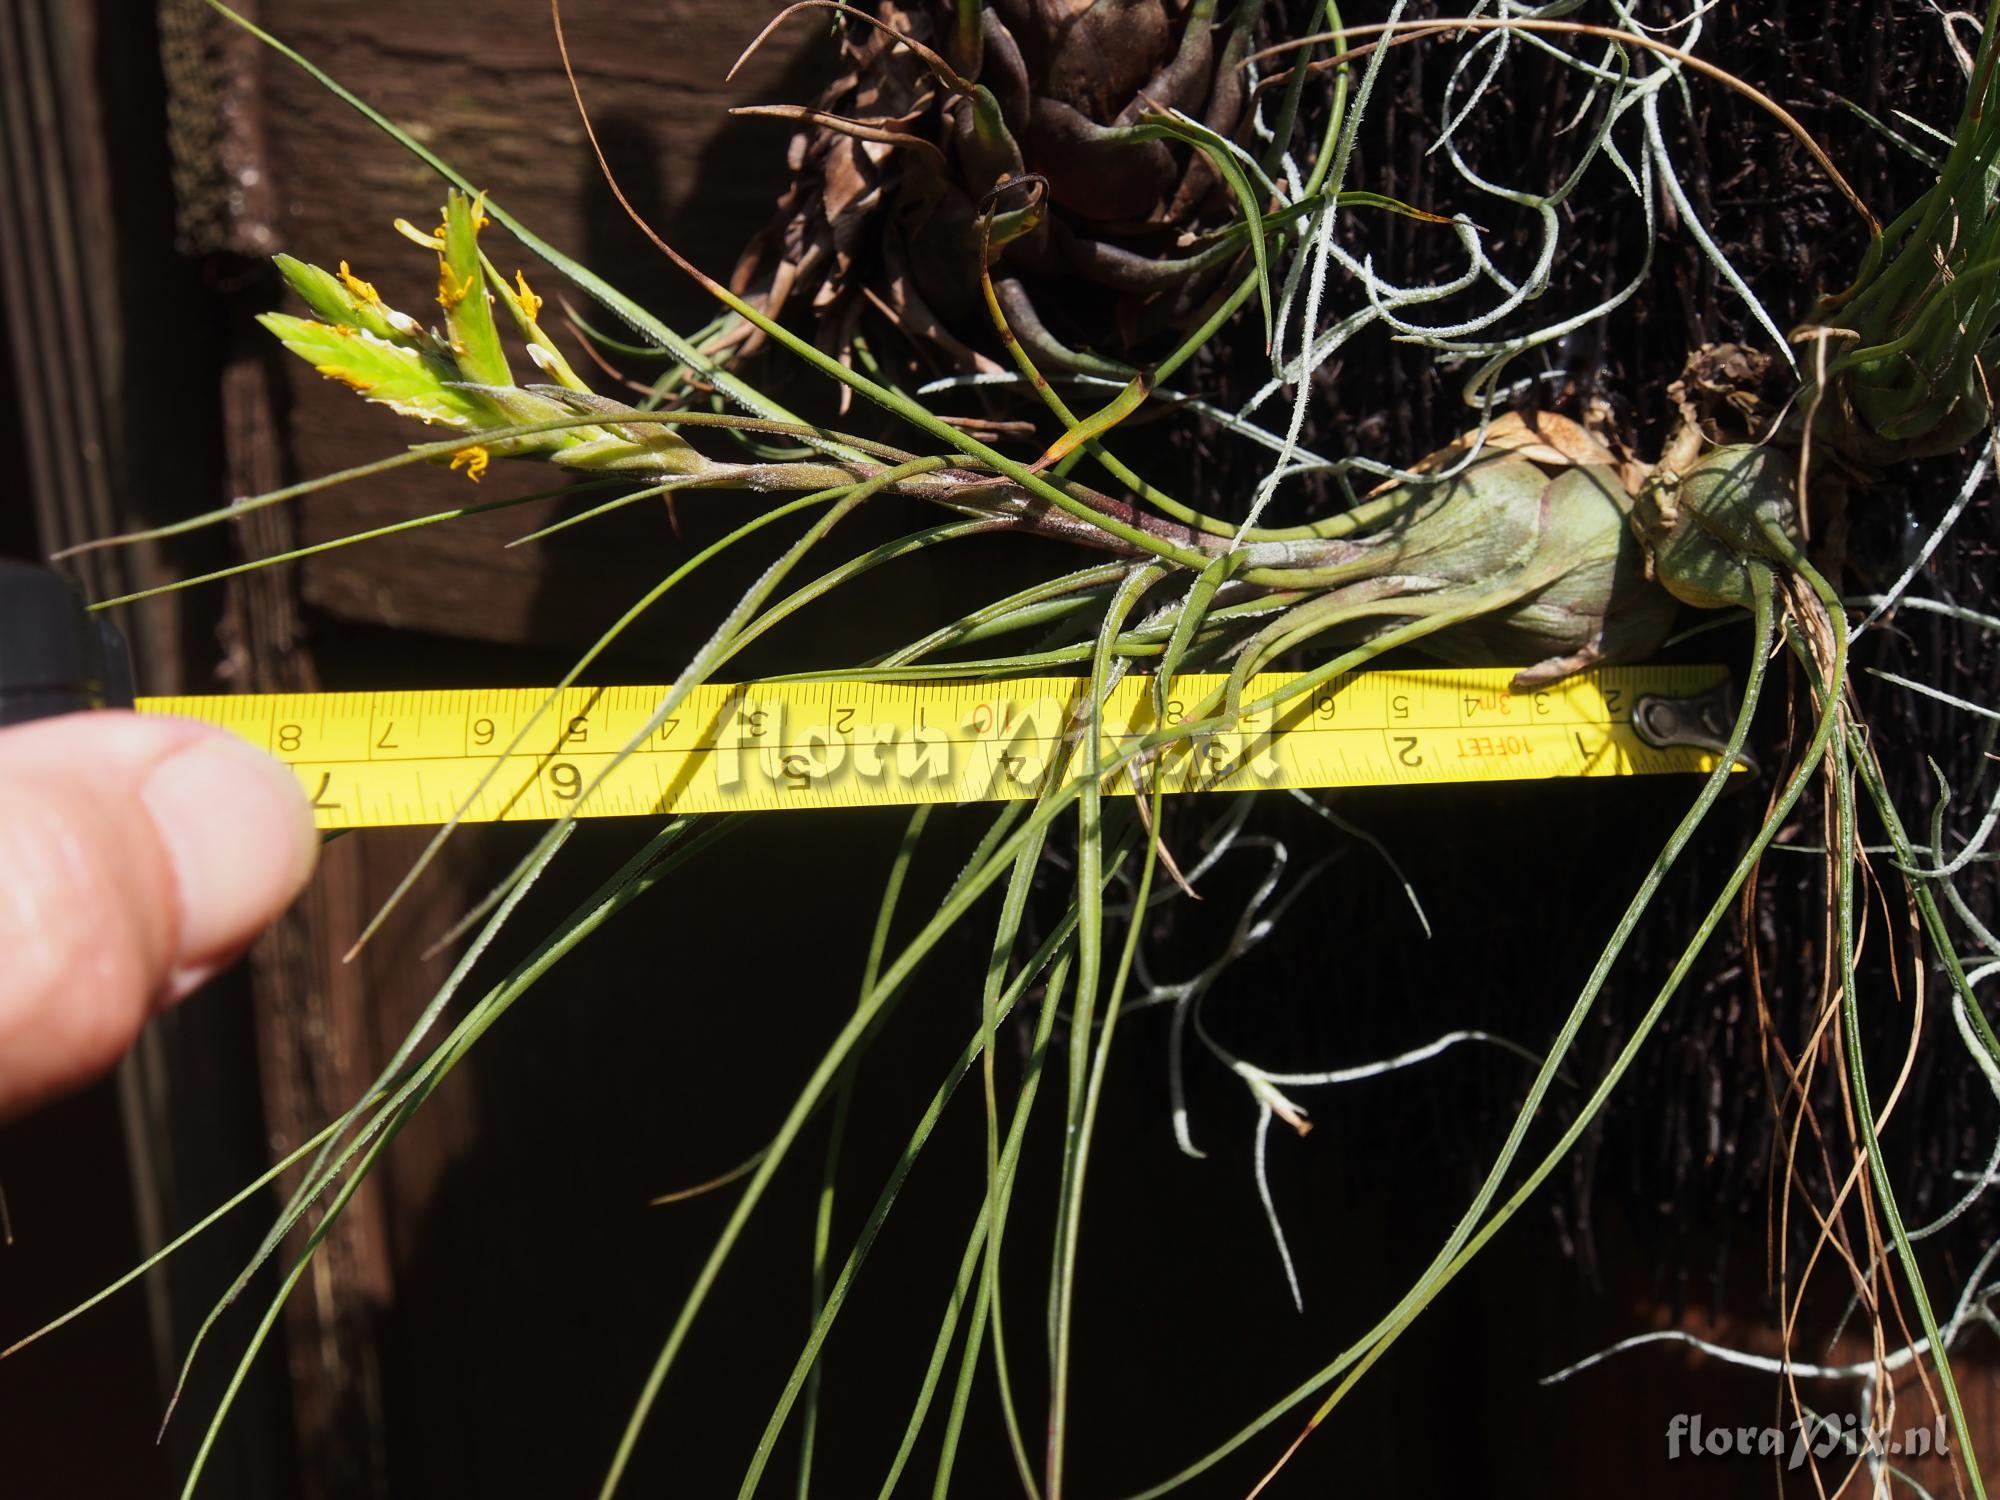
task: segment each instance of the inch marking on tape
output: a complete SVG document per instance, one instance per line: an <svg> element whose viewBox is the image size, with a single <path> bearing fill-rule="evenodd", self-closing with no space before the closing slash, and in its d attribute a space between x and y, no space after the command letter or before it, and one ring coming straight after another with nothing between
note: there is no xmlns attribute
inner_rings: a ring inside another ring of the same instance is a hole
<svg viewBox="0 0 2000 1500"><path fill-rule="evenodd" d="M139 712L195 717L231 730L290 764L313 801L319 826L331 829L483 821L948 803L1027 798L1082 763L1072 726L1082 680L1041 677L957 682L790 681L700 687L669 717L647 729L668 689L658 686L540 689L233 695L140 699ZM1640 703L1711 698L1729 683L1723 667L1598 668L1537 692L1511 692L1512 668L1351 673L1233 727L1173 744L1106 783L1116 793L1159 782L1169 792L1500 781L1709 771L1718 759L1714 746L1654 743ZM1113 687L1103 716L1105 753L1155 729L1152 678L1133 675ZM1223 683L1221 676L1189 673L1176 678L1168 722ZM1293 679L1269 673L1252 680L1245 703Z"/></svg>

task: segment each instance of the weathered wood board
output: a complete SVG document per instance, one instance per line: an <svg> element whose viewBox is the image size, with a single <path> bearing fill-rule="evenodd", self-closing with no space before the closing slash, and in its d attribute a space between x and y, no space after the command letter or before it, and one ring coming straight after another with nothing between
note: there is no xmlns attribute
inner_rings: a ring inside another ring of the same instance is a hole
<svg viewBox="0 0 2000 1500"><path fill-rule="evenodd" d="M418 7L375 0L329 6L306 0L268 0L262 22L411 132L553 243L580 258L677 327L697 327L711 315L703 295L648 244L615 202L591 149L562 70L548 5L541 0L483 0L479 5ZM723 0L675 0L637 5L571 0L562 15L579 87L622 190L643 215L700 265L725 275L744 240L762 224L784 179L785 124L729 117L729 104L810 97L810 83L789 74L819 28L801 17L726 83L722 75L772 12ZM550 644L595 635L610 605L657 579L672 540L661 506L648 506L643 523L571 533L555 555L501 546L559 513L552 503L459 521L320 556L303 566L303 598L342 617L465 637ZM346 258L393 302L419 316L435 312L435 263L391 230L394 216L430 224L444 189L434 173L300 71L267 54L261 73L274 247L328 266ZM497 465L479 489L427 466L319 495L300 505L300 541L319 542L439 509L548 487L547 470ZM318 475L381 456L420 438L413 426L286 359L290 460L297 475ZM521 264L548 301L577 294L491 231L492 253L505 269ZM593 308L585 317L609 329L610 317Z"/></svg>

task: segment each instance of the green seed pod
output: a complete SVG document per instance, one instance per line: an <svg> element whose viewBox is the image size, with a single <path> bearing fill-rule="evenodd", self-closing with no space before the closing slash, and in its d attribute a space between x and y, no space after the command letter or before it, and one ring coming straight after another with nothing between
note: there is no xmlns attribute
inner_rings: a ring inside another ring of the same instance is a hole
<svg viewBox="0 0 2000 1500"><path fill-rule="evenodd" d="M1634 507L1633 523L1649 557L1653 576L1672 596L1698 608L1750 607L1754 569L1776 563L1789 566L1801 556L1794 540L1797 512L1793 500L1793 459L1767 446L1737 445L1715 449L1684 473L1661 469L1643 488Z"/></svg>

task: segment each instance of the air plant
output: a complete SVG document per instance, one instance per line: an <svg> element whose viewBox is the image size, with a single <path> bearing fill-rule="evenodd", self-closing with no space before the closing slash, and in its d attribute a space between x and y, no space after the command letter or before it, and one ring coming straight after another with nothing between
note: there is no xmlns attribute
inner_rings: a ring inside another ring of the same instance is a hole
<svg viewBox="0 0 2000 1500"><path fill-rule="evenodd" d="M789 151L796 175L770 227L751 244L730 280L763 314L778 319L794 304L809 306L827 346L850 352L865 324L888 325L935 367L995 370L979 275L983 206L995 189L1032 175L1045 183L1053 211L1005 231L994 244L993 288L1016 335L1048 368L1130 374L1123 352L1200 323L1244 246L1245 221L1231 213L1232 191L1247 192L1257 165L1231 153L1249 93L1241 64L1253 46L1264 5L1242 4L1224 21L1214 0L1101 4L1005 0L998 7L928 0L862 13L809 0L786 9L767 29L817 5L839 11L843 71L813 107L766 105L736 111L800 121ZM762 341L747 322L737 334Z"/></svg>
<svg viewBox="0 0 2000 1500"><path fill-rule="evenodd" d="M1989 10L1982 44L1956 130L1934 186L1873 238L1855 283L1822 303L1804 333L1817 346L1814 378L1800 397L1800 421L1842 461L1864 475L1886 464L1955 452L1993 427L1994 400L1990 377L2000 325L2000 198L1996 198L1995 162L2000 159L2000 93L1996 92L1993 10Z"/></svg>
<svg viewBox="0 0 2000 1500"><path fill-rule="evenodd" d="M1018 481L974 453L927 457L869 442L869 456L746 463L708 458L682 431L687 415L640 410L592 392L560 356L537 321L534 293L494 278L476 247L479 208L453 192L433 238L447 328L427 331L345 268L337 275L283 256L277 265L318 319L266 313L263 324L323 374L406 416L468 433L447 462L477 480L493 457L531 458L581 473L646 478L658 489L719 487L811 491L866 486L916 496L999 529L1043 532L1144 565L1197 571L1212 592L1209 617L1174 614L1198 660L1226 649L1239 682L1301 643L1322 634L1365 640L1391 631L1456 664L1524 661L1520 687L1543 685L1590 665L1639 657L1657 646L1670 624L1671 600L1645 577L1642 552L1627 522L1631 502L1612 451L1564 417L1507 415L1487 428L1483 442L1453 445L1333 520L1281 531L1251 528L1241 538L1158 516L1070 481L1055 486L1027 468ZM515 387L482 301L504 303L534 363L555 381ZM831 448L837 436L808 426L730 421L722 426L798 436Z"/></svg>
<svg viewBox="0 0 2000 1500"><path fill-rule="evenodd" d="M1167 1493L1317 1397L1308 1433L1555 1169L1597 1115L1811 783L1826 786L1828 911L1855 1112L1870 1186L1925 1332L1973 1489L1981 1484L1942 1338L1883 1164L1863 1057L1855 942L1859 785L1909 876L1910 897L1987 1065L2000 1048L1957 959L1943 908L1958 910L1941 848L1928 869L1914 851L1848 697L1848 627L1840 597L1810 557L1797 487L1831 466L1850 485L1902 457L1949 451L1992 422L1982 357L1995 329L1990 22L1965 117L1937 187L1879 236L1856 286L1822 308L1804 390L1777 431L1727 445L1690 419L1654 465L1620 458L1595 435L1553 414L1495 415L1508 363L1623 302L1637 281L1580 317L1525 330L1509 323L1536 286L1495 272L1470 220L1452 220L1470 268L1451 288L1396 288L1336 238L1355 127L1401 17L1398 4L1357 85L1359 27L1312 38L1335 82L1309 169L1279 173L1312 71L1302 61L1274 85L1276 131L1253 98L1217 113L1261 11L1245 5L1218 48L1215 9L1142 6L1102 80L1076 79L1081 20L1064 7L887 9L858 36L836 96L883 118L807 112L804 154L823 176L795 190L778 233L747 258L735 290L688 267L724 307L730 332L705 352L534 235L408 135L266 36L455 185L437 232L406 231L439 257L439 329L388 307L358 275L280 258L280 271L314 317L268 314L265 326L323 373L451 435L384 461L246 502L269 505L394 463L439 462L477 478L496 459L529 460L630 489L563 525L678 488L735 488L775 498L625 611L605 639L746 535L805 520L795 543L757 579L657 707L655 725L756 637L865 573L970 537L1025 532L1085 547L1078 566L974 609L842 675L995 677L1068 665L1083 671L1078 774L997 813L974 855L902 948L891 943L926 813L915 815L891 873L858 1003L759 1154L638 1398L601 1490L614 1492L706 1297L775 1173L822 1111L835 1116L869 1040L940 940L995 891L1000 897L975 1023L843 1260L818 1236L813 1326L745 1474L742 1494L755 1492L793 1415L812 1428L822 1350L911 1165L958 1086L978 1070L987 1127L986 1189L886 1492L903 1472L959 1344L934 1486L947 1490L974 1374L990 1356L1023 1490L1059 1500L1072 1413L1068 1356L1094 1119L1114 1039L1145 964L1146 918L1184 879L1159 837L1159 793L1113 803L1103 793L1153 759L1290 701L1403 645L1458 663L1507 662L1524 691L1592 664L1650 654L1680 604L1748 612L1753 635L1740 708L1700 791L1639 888L1552 1039L1472 1200L1405 1296L1358 1339L1227 1440L1146 1495ZM469 949L367 1096L308 1147L309 1169L219 1312L319 1202L325 1206L243 1361L367 1169L470 1046L585 936L731 831L734 820L673 818L553 935L426 1046L476 962L568 834L559 822L471 919ZM1720 798L1744 749L1781 631L1814 704L1810 732L1759 827L1615 1059L1524 1176L1516 1169L1551 1086L1660 884ZM1300 419L1315 370L1374 322L1475 370L1465 389L1480 418L1456 444L1406 466L1373 464L1386 482L1344 510L1280 527L1260 523L1281 483L1304 470L1371 471L1304 452ZM1267 482L1218 518L1164 491L1111 451L1120 427L1254 296L1268 312L1272 383L1232 424L1278 455ZM947 356L989 337L1062 432L1033 458L1002 451L779 316L801 287L853 328L857 286L903 276L900 307ZM1590 83L1597 113L1573 176L1534 203L1546 236L1559 233L1558 205L1593 161L1618 173L1652 221L1654 174L1676 196L1657 111L1701 29L1698 12L1668 47L1619 9L1620 27L1580 27L1503 3L1451 74L1537 28L1606 36L1602 62L1556 53ZM523 276L509 284L478 244L489 216L739 410L624 403L592 390L558 352ZM1168 351L1140 375L1050 337L1023 286L1056 258L1069 268L1106 219L1155 250L1185 224L1204 245L1198 268L1152 259L1139 327ZM1048 1414L1040 1434L1023 1421L1008 1360L999 1248L1023 1173L1023 1136L1052 1069L1066 1086L1048 1298ZM918 435L907 447L797 418L716 355L752 336L784 349ZM935 504L945 518L779 592L845 515L887 491ZM1109 683L1136 666L1153 672L1162 706L1177 675L1208 668L1227 683L1137 740L1106 742L1096 718ZM1038 1006L1028 1056L1007 1109L993 1052L1005 1016ZM1028 918L1052 839L1074 850L1059 913L1031 942ZM1488 279L1504 291L1487 315L1426 328L1417 310ZM1079 416L1048 374L1111 369L1105 407ZM1362 286L1366 305L1323 326L1320 308L1335 270ZM1151 78L1171 76L1207 118L1154 117ZM1090 183L1139 160L1134 202L1110 214ZM948 223L921 271L910 258L909 214ZM1254 408L1289 386L1296 399L1284 434L1254 426ZM495 308L543 379L515 385ZM797 452L717 458L723 444L776 437ZM1635 112L1648 131L1636 168L1614 133ZM1268 137L1258 157L1227 136L1253 119ZM890 221L872 246L855 238L863 209ZM949 152L915 130L919 117L950 131ZM1273 1086L1240 1068L1266 1114ZM1118 495L1077 479L1089 461Z"/></svg>

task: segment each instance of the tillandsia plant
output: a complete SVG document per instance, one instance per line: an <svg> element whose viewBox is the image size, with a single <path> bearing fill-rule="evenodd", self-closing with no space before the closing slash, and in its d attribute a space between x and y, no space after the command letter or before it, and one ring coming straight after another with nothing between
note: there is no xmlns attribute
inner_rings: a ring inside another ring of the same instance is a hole
<svg viewBox="0 0 2000 1500"><path fill-rule="evenodd" d="M1248 90L1242 66L1256 39L1263 4L1242 4L1220 23L1214 0L1077 3L1011 0L996 7L922 0L856 15L841 37L845 70L815 106L762 106L743 111L801 120L790 149L796 175L771 227L751 245L731 281L767 316L781 317L794 297L809 304L832 346L850 350L865 318L884 321L955 371L995 364L976 350L989 342L978 272L985 240L995 265L991 286L1015 334L1051 369L1119 371L1122 350L1200 322L1243 248L1244 221L1230 212L1231 193L1256 166L1233 159L1229 144L1245 118ZM980 223L993 191L1031 176L1044 184L1052 212L1010 219L994 237ZM1038 291L1061 302L1059 318L1038 308ZM1078 324L1085 338L1057 333L1064 322Z"/></svg>
<svg viewBox="0 0 2000 1500"><path fill-rule="evenodd" d="M400 413L449 431L400 455L263 496L179 527L236 517L387 466L435 461L477 478L500 459L537 461L619 492L562 524L691 487L772 495L725 538L679 564L607 630L606 642L675 586L766 527L800 526L660 701L655 726L754 640L877 568L995 533L1028 533L1085 549L1029 584L866 661L800 668L894 682L1076 669L1081 770L995 815L955 880L919 919L903 880L933 815L920 811L889 873L858 1001L740 1185L720 1234L639 1393L603 1482L609 1496L624 1478L691 1328L775 1175L810 1127L829 1119L829 1162L869 1043L914 975L976 911L993 918L965 1041L841 1257L828 1208L814 1238L812 1324L750 1459L741 1494L773 1481L767 1471L795 1419L807 1488L827 1345L912 1165L955 1092L977 1070L986 1124L985 1184L929 1363L883 1488L889 1494L935 1430L933 1492L949 1493L968 1405L988 1369L1024 1494L1060 1500L1086 1399L1072 1388L1091 1147L1119 1019L1148 1005L1172 1006L1177 1069L1191 1035L1248 1085L1263 1128L1301 1114L1284 1090L1380 1073L1435 1054L1287 1079L1225 1050L1200 1008L1234 958L1268 938L1285 900L1261 886L1225 953L1181 985L1155 983L1149 918L1230 851L1250 847L1248 797L1223 816L1203 861L1182 870L1161 833L1160 795L1105 796L1137 768L1405 646L1453 663L1505 663L1523 691L1600 662L1644 658L1666 637L1678 603L1749 615L1753 649L1714 765L1546 1044L1470 1202L1401 1299L1274 1403L1146 1495L1191 1484L1302 1407L1313 1407L1294 1448L1569 1157L1813 785L1823 787L1826 985L1850 1109L1852 1168L1833 1203L1812 1205L1875 1323L1880 1376L1926 1361L1974 1493L1983 1494L1975 1440L1951 1373L1953 1343L1980 1318L1991 1319L1995 1251L1979 1256L1955 1310L1941 1322L1898 1206L1868 1067L1857 921L1867 883L1860 808L1869 805L1902 874L1924 941L1922 964L1944 970L1970 1064L2000 1092L2000 1050L1958 946L2000 951L1952 882L1980 853L2000 807L1948 856L1935 821L1928 855L1917 853L1853 705L1846 605L1816 557L1803 493L1828 517L1902 459L1946 453L1991 427L1984 354L1995 328L1991 106L1999 10L1968 70L1970 97L1935 186L1874 239L1855 287L1825 303L1799 343L1801 384L1777 421L1743 431L1752 402L1707 350L1689 370L1681 421L1656 463L1526 399L1538 382L1509 385L1509 368L1546 354L1638 294L1651 260L1657 202L1674 205L1760 329L1772 318L1701 228L1671 160L1661 104L1695 75L1753 96L1831 172L1796 120L1698 56L1706 10L1694 6L1662 30L1615 0L1601 25L1507 1L1451 22L1346 25L1330 4L1316 34L1255 40L1281 18L1253 3L840 7L850 70L821 109L795 112L802 178L732 288L686 265L718 300L722 321L688 340L547 243L412 137L268 35L266 38L454 184L436 231L404 230L438 260L439 325L393 309L344 261L336 273L282 257L278 266L312 316L268 314L265 326L313 367ZM475 935L449 978L367 1095L274 1171L309 1163L250 1265L216 1311L320 1209L244 1361L368 1171L425 1098L517 1000L590 934L737 826L734 818L673 817L565 923L430 1039L573 825L562 819L470 918ZM1601 1075L1537 1153L1523 1153L1654 894L1722 796L1749 737L1781 631L1807 687L1809 727L1766 812L1706 910L1664 941L1679 956ZM1400 286L1345 238L1348 210L1394 204L1346 182L1374 84L1403 47L1453 47L1439 157L1493 206L1521 210L1526 265L1463 216L1423 226L1463 248L1462 274ZM1305 446L1304 413L1337 358L1378 323L1446 365L1469 370L1467 432L1442 450L1390 463ZM1510 48L1536 49L1582 89L1571 155L1553 185L1509 186L1482 175L1458 142ZM490 223L541 257L672 362L651 396L631 403L592 391L562 355L518 272L510 282L480 246ZM1532 322L1577 184L1593 172L1628 191L1643 219L1645 266L1585 307ZM1031 1175L1023 1142L1044 1095L1059 1095L1043 1379L1023 1381L1012 1274L1002 1274L1009 1211ZM1270 458L1246 487L1195 507L1113 450L1141 410L1173 409ZM861 397L892 425L855 433L796 416L743 374L741 347L752 337ZM846 515L885 494L918 498L945 514L780 592ZM1105 695L1137 667L1163 702L1178 674L1209 670L1223 679L1148 734L1108 745L1099 731ZM1269 383L1233 411L1170 384L1213 344L1246 337L1269 360ZM981 440L946 394L978 383L1058 430L1030 453ZM864 306L925 343L949 373L916 393L855 337ZM1288 482L1331 474L1350 504L1279 526L1264 515ZM1054 335L1046 309L1093 284L1121 293L1104 323ZM1033 1015L1009 1099L995 1057L998 1028ZM1772 1102L1830 1150L1795 1074ZM538 378L517 384L504 327ZM1056 388L1105 394L1080 415ZM1267 426L1261 408L1289 392L1290 415ZM1893 1331L1906 1300L1924 1341ZM1867 1225L1861 1250L1846 1255L1851 1215Z"/></svg>
<svg viewBox="0 0 2000 1500"><path fill-rule="evenodd" d="M1996 199L1995 161L2000 158L2000 102L1989 11L1984 44L1935 186L1876 236L1854 284L1826 300L1804 332L1815 346L1815 376L1802 397L1800 424L1833 449L1832 456L1864 474L1883 464L1954 452L1992 429L1995 404L1990 380L2000 328L2000 200Z"/></svg>
<svg viewBox="0 0 2000 1500"><path fill-rule="evenodd" d="M676 487L892 491L924 498L991 528L1045 533L1152 568L1162 583L1173 569L1197 572L1211 595L1205 618L1172 613L1117 649L1125 656L1155 655L1178 628L1193 661L1227 655L1239 683L1293 647L1322 634L1363 640L1390 632L1454 663L1521 662L1520 687L1541 686L1594 663L1643 657L1665 637L1673 605L1648 578L1615 454L1572 422L1555 414L1497 420L1477 450L1461 445L1419 461L1413 473L1331 520L1279 531L1250 528L1238 538L1026 469L1018 481L972 454L929 457L796 424L728 419L716 425L857 448L868 456L741 462L708 458L678 428L701 424L683 412L644 411L590 391L538 323L539 301L524 278L502 282L476 247L480 206L454 191L434 236L416 236L436 252L444 329L431 330L389 306L342 261L338 274L281 255L281 274L318 317L263 314L262 323L321 373L408 417L465 431L472 440L452 448L447 462L477 480L494 456L539 459L582 473L655 479L646 496ZM504 304L532 362L552 381L515 387L494 324L490 303Z"/></svg>

